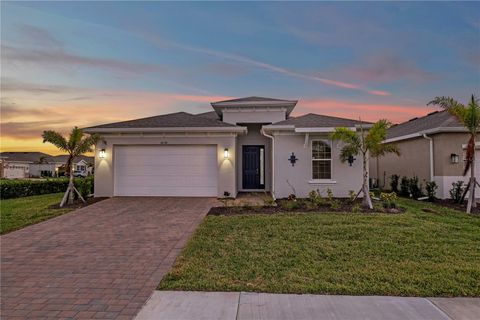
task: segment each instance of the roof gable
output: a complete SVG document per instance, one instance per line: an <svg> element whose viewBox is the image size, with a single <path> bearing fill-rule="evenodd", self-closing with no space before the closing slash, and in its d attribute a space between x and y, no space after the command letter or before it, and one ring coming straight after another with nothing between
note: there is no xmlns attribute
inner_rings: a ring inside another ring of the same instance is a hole
<svg viewBox="0 0 480 320"><path fill-rule="evenodd" d="M284 108L286 112L286 115L289 115L297 104L298 100L287 100L254 96L249 97L213 102L211 104L214 109L219 116L223 115L222 114L223 110L231 108L266 108L270 109L275 108Z"/></svg>

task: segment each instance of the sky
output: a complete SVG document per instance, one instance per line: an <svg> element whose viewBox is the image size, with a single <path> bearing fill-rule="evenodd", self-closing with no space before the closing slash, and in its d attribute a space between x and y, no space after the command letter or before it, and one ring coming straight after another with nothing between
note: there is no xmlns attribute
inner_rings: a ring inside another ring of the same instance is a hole
<svg viewBox="0 0 480 320"><path fill-rule="evenodd" d="M425 105L436 96L448 95L466 103L471 94L480 94L480 2L180 2L11 2L1 1L1 151L40 151L59 154L55 147L42 143L41 132L51 129L66 133L74 126L80 127L182 111L195 114L212 110L210 102L240 97L257 96L299 100L292 116L314 113L371 121L384 118L396 123L427 114L436 109Z"/></svg>

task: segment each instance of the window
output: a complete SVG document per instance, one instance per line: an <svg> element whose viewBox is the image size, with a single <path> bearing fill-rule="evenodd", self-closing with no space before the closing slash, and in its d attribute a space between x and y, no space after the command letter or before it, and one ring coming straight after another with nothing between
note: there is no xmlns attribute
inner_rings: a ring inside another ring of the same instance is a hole
<svg viewBox="0 0 480 320"><path fill-rule="evenodd" d="M322 141L312 141L312 177L314 180L331 179L331 147L326 143Z"/></svg>

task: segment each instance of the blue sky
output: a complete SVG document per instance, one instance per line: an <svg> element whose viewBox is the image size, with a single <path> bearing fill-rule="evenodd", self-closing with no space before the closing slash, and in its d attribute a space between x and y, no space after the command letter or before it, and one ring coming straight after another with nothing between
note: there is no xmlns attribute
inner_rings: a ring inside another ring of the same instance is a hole
<svg viewBox="0 0 480 320"><path fill-rule="evenodd" d="M2 150L46 148L41 144L40 134L46 127L65 131L74 125L81 126L179 111L196 113L210 110L209 102L226 98L256 95L300 100L295 115L312 112L369 120L387 118L396 123L432 111L424 105L436 95L450 95L464 102L480 88L480 4L473 2L242 2L209 2L179 3L141 2L1 2L2 84Z"/></svg>

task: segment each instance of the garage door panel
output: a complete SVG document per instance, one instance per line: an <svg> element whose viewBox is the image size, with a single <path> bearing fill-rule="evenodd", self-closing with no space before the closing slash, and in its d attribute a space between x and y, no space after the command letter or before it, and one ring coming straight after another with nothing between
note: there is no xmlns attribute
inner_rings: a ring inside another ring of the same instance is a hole
<svg viewBox="0 0 480 320"><path fill-rule="evenodd" d="M195 145L177 146L155 146L115 146L115 195L124 196L217 196L217 155L216 146Z"/></svg>

